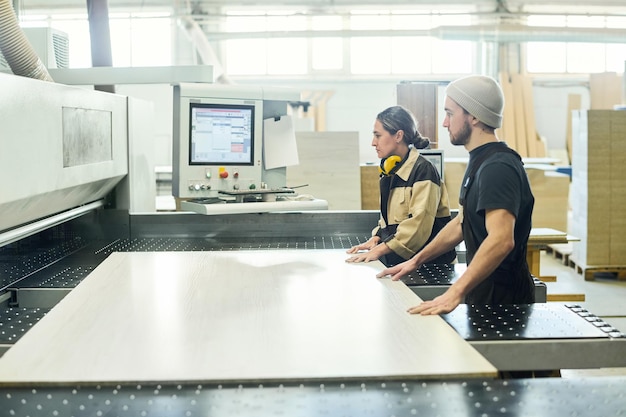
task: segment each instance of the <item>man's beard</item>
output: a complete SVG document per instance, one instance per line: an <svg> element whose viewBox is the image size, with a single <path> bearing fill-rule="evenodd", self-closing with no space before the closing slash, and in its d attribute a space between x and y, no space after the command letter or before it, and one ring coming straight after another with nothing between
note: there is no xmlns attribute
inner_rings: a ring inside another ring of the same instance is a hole
<svg viewBox="0 0 626 417"><path fill-rule="evenodd" d="M462 128L456 135L450 134L450 141L452 145L459 146L463 146L467 144L471 135L471 126L466 120Z"/></svg>

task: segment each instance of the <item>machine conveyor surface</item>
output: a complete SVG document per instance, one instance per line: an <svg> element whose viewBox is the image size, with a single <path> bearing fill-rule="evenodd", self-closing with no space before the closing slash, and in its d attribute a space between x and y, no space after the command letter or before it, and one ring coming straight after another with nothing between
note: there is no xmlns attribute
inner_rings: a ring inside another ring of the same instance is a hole
<svg viewBox="0 0 626 417"><path fill-rule="evenodd" d="M460 277L467 267L466 263L457 263L453 264L424 264L417 270L401 278L401 280L419 296L423 300L430 300L442 294ZM547 300L547 285L535 277L533 278L535 289L535 302L544 304Z"/></svg>
<svg viewBox="0 0 626 417"><path fill-rule="evenodd" d="M452 312L442 316L465 340L472 341L542 339L584 339L617 337L621 338L626 336L599 318L588 312L577 305L564 305L555 303L545 304L537 303L535 304L524 304L491 306L461 305Z"/></svg>
<svg viewBox="0 0 626 417"><path fill-rule="evenodd" d="M507 380L407 381L376 381L255 384L231 385L209 384L182 384L169 382L145 384L118 384L110 386L16 387L0 387L3 408L8 415L20 417L35 417L52 415L81 417L114 415L121 417L149 416L154 417L184 416L191 417L207 416L218 417L247 416L264 417L287 416L325 417L332 416L461 416L465 417L508 416L561 417L584 416L620 416L626 413L623 388L626 383L625 377L597 377L585 379L570 379L550 378Z"/></svg>
<svg viewBox="0 0 626 417"><path fill-rule="evenodd" d="M20 308L15 307L0 309L0 357L20 338L38 322L50 310L46 308Z"/></svg>
<svg viewBox="0 0 626 417"><path fill-rule="evenodd" d="M458 333L501 371L577 369L626 366L626 335L577 304L537 303L531 305L485 306L461 305L452 312L442 316Z"/></svg>

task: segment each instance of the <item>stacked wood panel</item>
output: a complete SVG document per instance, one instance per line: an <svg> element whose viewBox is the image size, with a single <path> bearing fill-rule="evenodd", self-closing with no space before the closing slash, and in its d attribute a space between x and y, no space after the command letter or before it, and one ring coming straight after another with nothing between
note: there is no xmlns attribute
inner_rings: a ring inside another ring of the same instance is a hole
<svg viewBox="0 0 626 417"><path fill-rule="evenodd" d="M527 76L519 74L503 74L500 75L499 82L502 88L505 99L505 104L502 127L497 132L500 139L505 141L510 147L514 149L523 157L545 157L547 152L545 144L538 135L536 130L534 108L534 103L532 87L532 79Z"/></svg>
<svg viewBox="0 0 626 417"><path fill-rule="evenodd" d="M580 238L580 242L574 242L571 260L584 269L607 267L626 267L626 217L624 211L626 200L626 176L623 172L626 164L626 111L604 110L574 111L573 118L572 195L572 220L570 228L572 234Z"/></svg>
<svg viewBox="0 0 626 417"><path fill-rule="evenodd" d="M360 165L361 185L361 210L380 210L380 205L379 174L379 169L378 165Z"/></svg>
<svg viewBox="0 0 626 417"><path fill-rule="evenodd" d="M570 179L569 175L549 170L527 167L526 171L528 175L532 191L535 198L535 204L533 212L532 223L533 228L549 228L564 232L568 230L569 191L570 185Z"/></svg>
<svg viewBox="0 0 626 417"><path fill-rule="evenodd" d="M535 228L550 228L564 232L568 230L569 191L570 185L569 175L528 165L526 170L535 200L532 222ZM450 160L445 163L445 180L450 200L450 206L455 209L459 207L458 200L461 183L468 161Z"/></svg>

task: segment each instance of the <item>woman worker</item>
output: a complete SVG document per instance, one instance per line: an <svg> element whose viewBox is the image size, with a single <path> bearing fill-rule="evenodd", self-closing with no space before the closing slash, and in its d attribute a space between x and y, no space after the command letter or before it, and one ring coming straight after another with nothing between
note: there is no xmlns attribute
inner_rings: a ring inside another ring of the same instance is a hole
<svg viewBox="0 0 626 417"><path fill-rule="evenodd" d="M374 126L372 143L381 159L380 168L380 207L381 215L377 226L373 229L371 238L364 243L354 246L346 252L352 255L345 261L353 263L379 260L388 267L408 260L420 250L451 220L447 190L437 170L433 164L420 155L419 150L429 147L429 140L419 133L416 120L411 112L402 106L392 106L377 115ZM430 264L451 263L456 259L456 251L452 250L429 262Z"/></svg>

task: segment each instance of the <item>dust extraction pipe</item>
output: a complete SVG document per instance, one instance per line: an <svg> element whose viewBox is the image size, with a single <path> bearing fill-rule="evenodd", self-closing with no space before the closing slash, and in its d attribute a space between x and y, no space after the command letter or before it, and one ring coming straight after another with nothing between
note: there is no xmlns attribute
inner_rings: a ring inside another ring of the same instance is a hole
<svg viewBox="0 0 626 417"><path fill-rule="evenodd" d="M14 74L46 81L54 82L48 71L35 52L29 42L19 25L13 6L9 0L0 0L0 50Z"/></svg>

